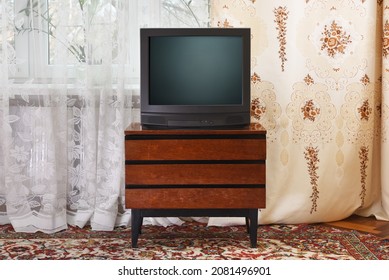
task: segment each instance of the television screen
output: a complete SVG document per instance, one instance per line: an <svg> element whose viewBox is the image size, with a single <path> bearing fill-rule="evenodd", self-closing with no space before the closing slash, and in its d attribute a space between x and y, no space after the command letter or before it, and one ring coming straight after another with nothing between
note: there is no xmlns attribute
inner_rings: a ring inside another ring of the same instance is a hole
<svg viewBox="0 0 389 280"><path fill-rule="evenodd" d="M249 124L250 120L250 28L228 29L214 28L170 29L155 29L141 29L141 123L146 126L189 127L241 126Z"/></svg>
<svg viewBox="0 0 389 280"><path fill-rule="evenodd" d="M237 36L166 36L164 37L156 37L150 38L150 74L149 103L152 105L209 105L242 104L242 38Z"/></svg>

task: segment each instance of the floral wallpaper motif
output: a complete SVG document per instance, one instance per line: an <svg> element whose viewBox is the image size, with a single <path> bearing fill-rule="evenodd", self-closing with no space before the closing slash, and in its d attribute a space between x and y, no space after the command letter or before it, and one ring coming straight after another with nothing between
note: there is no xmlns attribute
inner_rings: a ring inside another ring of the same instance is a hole
<svg viewBox="0 0 389 280"><path fill-rule="evenodd" d="M285 62L287 61L286 52L286 40L287 24L288 14L287 7L279 7L274 9L275 18L274 22L276 23L276 28L278 32L278 34L277 38L279 42L279 57L281 60L281 68L283 72L285 69Z"/></svg>
<svg viewBox="0 0 389 280"><path fill-rule="evenodd" d="M381 135L382 143L386 144L389 143L389 97L388 99L389 93L389 54L388 56L389 50L389 1L385 1L386 4L382 10L383 14L382 35L382 40L381 44L382 48L382 66L384 70L382 74L381 80L382 90L382 102L380 110L382 121L380 122L384 125L381 128ZM389 164L389 162L383 161L384 163Z"/></svg>
<svg viewBox="0 0 389 280"><path fill-rule="evenodd" d="M378 174L381 164L377 149L382 141L388 151L389 98L382 93L389 92L389 0L365 1L311 0L291 2L286 0L274 1L213 0L211 15L214 27L226 20L234 27L250 27L252 34L251 95L251 121L263 124L268 131L267 192L267 209L260 211L261 222L288 221L319 221L337 219L351 215L353 209L358 209L358 213L370 215L380 192L382 174ZM384 202L389 218L389 197ZM288 202L290 198L298 205L295 210ZM279 202L287 203L290 207L282 207ZM380 159L389 164L389 159ZM303 214L301 209L309 209Z"/></svg>
<svg viewBox="0 0 389 280"><path fill-rule="evenodd" d="M383 32L382 41L382 55L385 57L383 58L388 58L389 52L389 20L386 20L383 28L384 28Z"/></svg>
<svg viewBox="0 0 389 280"><path fill-rule="evenodd" d="M255 119L259 121L260 121L263 114L266 113L266 108L261 102L259 98L254 98L251 102L251 116Z"/></svg>
<svg viewBox="0 0 389 280"><path fill-rule="evenodd" d="M327 92L328 88L324 85L320 83L315 83L314 80L307 74L303 82L299 82L293 85L293 91L291 95L291 101L286 108L286 114L292 121L293 129L293 139L296 143L301 142L312 143L323 142L328 142L332 141L334 131L332 127L332 122L336 114L335 106L332 104L330 96Z"/></svg>
<svg viewBox="0 0 389 280"><path fill-rule="evenodd" d="M353 42L350 40L350 36L344 31L342 26L340 26L333 20L330 26L325 25L322 33L323 37L319 40L322 41L321 50L325 50L328 56L334 58L336 54L345 54L345 50L349 44Z"/></svg>
<svg viewBox="0 0 389 280"><path fill-rule="evenodd" d="M276 94L274 90L274 85L266 81L261 81L261 77L253 75L251 81L251 122L256 123L261 123L268 131L267 136L270 142L276 141L277 137L274 129L276 128L277 122L277 118L279 118L281 114L281 109L280 105L276 101Z"/></svg>
<svg viewBox="0 0 389 280"><path fill-rule="evenodd" d="M313 122L317 119L316 118L320 113L320 108L316 107L312 99L307 101L306 101L305 105L301 108L301 112L303 113L303 118L304 120L307 119Z"/></svg>
<svg viewBox="0 0 389 280"><path fill-rule="evenodd" d="M367 8L363 3L356 1L337 1L333 0L325 1L319 1L318 0L307 3L304 16L300 18L297 28L299 31L297 35L296 46L303 55L307 69L312 77L327 85L330 91L334 91L338 92L343 91L348 83L364 71L366 67L366 57L367 49L374 49L375 40L371 40L367 29L375 29L375 25L366 18Z"/></svg>
<svg viewBox="0 0 389 280"><path fill-rule="evenodd" d="M346 133L348 141L351 143L366 145L371 145L372 141L380 134L378 125L381 108L380 101L381 96L379 92L381 87L379 81L371 82L369 76L365 75L360 79L361 81L349 84L345 93L345 101L340 108L340 112L345 122L347 128Z"/></svg>
<svg viewBox="0 0 389 280"><path fill-rule="evenodd" d="M304 81L308 86L315 83L314 82L314 81L312 77L308 74L304 79Z"/></svg>
<svg viewBox="0 0 389 280"><path fill-rule="evenodd" d="M361 106L361 107L358 108L358 112L360 115L360 120L363 120L368 121L371 114L373 110L372 109L369 104L369 100L364 100Z"/></svg>
<svg viewBox="0 0 389 280"><path fill-rule="evenodd" d="M365 199L367 190L367 181L366 183L367 177L367 173L369 158L369 148L365 146L362 146L359 151L360 167L361 186L361 190L359 195L361 200L361 207L363 207L365 203Z"/></svg>
<svg viewBox="0 0 389 280"><path fill-rule="evenodd" d="M305 148L305 150L304 155L307 162L308 170L310 178L310 181L312 189L312 193L310 197L312 204L310 212L311 214L316 211L317 211L317 203L319 196L318 184L319 176L317 171L318 169L318 163L320 162L319 157L319 151L317 147L314 147L310 146Z"/></svg>
<svg viewBox="0 0 389 280"><path fill-rule="evenodd" d="M251 82L254 84L260 83L261 81L261 80L260 76L256 73L254 71L254 73L251 77Z"/></svg>
<svg viewBox="0 0 389 280"><path fill-rule="evenodd" d="M230 25L230 24L228 20L226 19L223 20L225 21L219 21L217 25L218 27L225 28L231 28L234 26Z"/></svg>

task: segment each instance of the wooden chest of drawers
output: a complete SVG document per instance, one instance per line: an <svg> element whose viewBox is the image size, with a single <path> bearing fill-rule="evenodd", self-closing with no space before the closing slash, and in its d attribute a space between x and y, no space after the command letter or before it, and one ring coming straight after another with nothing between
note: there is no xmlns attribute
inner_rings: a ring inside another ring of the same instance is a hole
<svg viewBox="0 0 389 280"><path fill-rule="evenodd" d="M138 124L132 124L125 132L125 179L126 183L125 198L126 208L132 209L132 245L136 248L143 217L186 216L241 216L246 217L252 246L256 246L258 209L265 207L266 187L266 132L263 128L253 125L246 128L236 129L210 130L182 129L144 129Z"/></svg>

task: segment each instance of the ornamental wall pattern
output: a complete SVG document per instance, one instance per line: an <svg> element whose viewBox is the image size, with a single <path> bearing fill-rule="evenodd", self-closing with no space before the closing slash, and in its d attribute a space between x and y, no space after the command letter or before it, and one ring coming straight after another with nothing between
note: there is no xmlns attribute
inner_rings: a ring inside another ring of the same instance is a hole
<svg viewBox="0 0 389 280"><path fill-rule="evenodd" d="M320 221L346 217L354 212L366 214L374 213L380 194L381 187L389 188L389 180L380 172L382 164L389 163L388 133L389 55L389 3L385 1L360 1L313 0L297 1L274 1L212 0L211 5L211 25L225 28L250 27L252 32L251 87L252 100L251 120L262 124L268 131L268 189L268 206L260 215L262 222L293 221L292 213L309 221ZM288 201L292 199L297 206L281 207L278 203ZM384 198L385 212L389 210L388 198ZM383 151L388 152L384 158Z"/></svg>

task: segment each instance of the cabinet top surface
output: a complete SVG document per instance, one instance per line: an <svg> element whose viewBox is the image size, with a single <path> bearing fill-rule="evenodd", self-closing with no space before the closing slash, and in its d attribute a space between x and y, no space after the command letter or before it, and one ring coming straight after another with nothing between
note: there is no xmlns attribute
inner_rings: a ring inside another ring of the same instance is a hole
<svg viewBox="0 0 389 280"><path fill-rule="evenodd" d="M164 128L160 129L154 128L153 129L144 127L139 123L131 123L125 130L125 135L135 134L139 133L146 134L154 134L165 135L178 134L182 135L205 134L209 134L207 135L216 134L262 134L266 135L266 131L262 125L256 123L252 123L247 127L232 129L234 128L216 129L180 129L174 128L170 129L170 128L166 129Z"/></svg>

